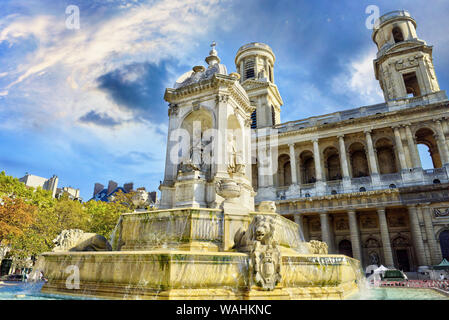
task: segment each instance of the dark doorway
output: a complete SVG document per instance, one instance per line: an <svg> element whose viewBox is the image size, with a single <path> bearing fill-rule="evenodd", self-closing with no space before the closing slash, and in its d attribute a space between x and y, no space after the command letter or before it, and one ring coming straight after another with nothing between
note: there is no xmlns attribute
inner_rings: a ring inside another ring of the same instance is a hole
<svg viewBox="0 0 449 320"><path fill-rule="evenodd" d="M398 265L398 269L403 271L405 272L409 272L410 270L410 266L408 257L408 253L406 249L399 249L397 250L396 251L397 261Z"/></svg>
<svg viewBox="0 0 449 320"><path fill-rule="evenodd" d="M345 255L349 257L353 257L352 246L351 242L348 240L342 240L339 244L339 254L341 254Z"/></svg>
<svg viewBox="0 0 449 320"><path fill-rule="evenodd" d="M448 259L449 259L449 231L446 230L446 231L441 232L439 238L442 254L443 258Z"/></svg>

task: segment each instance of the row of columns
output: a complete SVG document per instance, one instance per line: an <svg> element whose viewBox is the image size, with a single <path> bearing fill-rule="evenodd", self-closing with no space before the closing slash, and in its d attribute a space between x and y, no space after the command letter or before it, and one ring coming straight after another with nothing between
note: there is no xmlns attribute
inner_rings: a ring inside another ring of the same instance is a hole
<svg viewBox="0 0 449 320"><path fill-rule="evenodd" d="M411 130L411 123L393 127L396 149L400 167L400 170L409 169L407 163L405 155L405 150L401 136L400 129L404 128L412 168L418 168L422 167L416 142ZM443 125L440 120L435 120L437 132L435 136L441 155L443 164L449 163L449 142L445 137ZM376 151L373 144L371 130L364 130L367 148L367 158L372 176L379 174L379 170L376 155ZM347 153L343 134L337 135L339 142L339 150L342 173L344 179L350 179L350 174L349 165L347 157ZM313 147L313 151L315 167L316 182L323 181L323 170L321 164L321 155L319 145L319 138L312 139ZM294 143L290 143L289 148L292 180L292 184L298 184L298 180L297 161Z"/></svg>
<svg viewBox="0 0 449 320"><path fill-rule="evenodd" d="M419 207L413 205L408 207L408 211L410 224L410 230L417 264L420 266L435 264L439 263L442 258L435 235L432 222L431 209L429 206ZM390 234L386 217L386 208L378 208L377 211L383 251L384 257L384 264L388 267L394 267L393 251L390 239ZM350 209L347 213L348 217L353 256L357 260L362 261L363 257L362 253L360 231L356 211ZM330 253L336 253L337 249L334 240L333 229L330 225L329 218L329 213L320 213L320 217L322 240L328 244ZM426 256L426 252L418 215L418 210L423 210L424 227L429 249L429 260ZM308 241L308 225L304 221L304 215L295 215L295 222L298 223L306 241Z"/></svg>

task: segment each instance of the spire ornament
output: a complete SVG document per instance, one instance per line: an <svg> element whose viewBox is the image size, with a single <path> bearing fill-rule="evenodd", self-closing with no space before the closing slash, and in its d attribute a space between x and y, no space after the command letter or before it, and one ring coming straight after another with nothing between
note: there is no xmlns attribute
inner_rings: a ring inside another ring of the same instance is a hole
<svg viewBox="0 0 449 320"><path fill-rule="evenodd" d="M220 59L218 56L218 53L216 49L215 48L217 44L214 40L210 46L213 47L209 53L209 55L205 60L209 66L210 67L211 67L216 64L219 64L221 60Z"/></svg>

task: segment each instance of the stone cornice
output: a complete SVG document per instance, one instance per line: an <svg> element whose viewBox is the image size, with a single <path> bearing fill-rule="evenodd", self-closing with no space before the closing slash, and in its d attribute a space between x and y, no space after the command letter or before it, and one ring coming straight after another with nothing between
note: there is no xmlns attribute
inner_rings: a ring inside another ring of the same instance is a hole
<svg viewBox="0 0 449 320"><path fill-rule="evenodd" d="M357 128L349 129L345 132L339 131L339 134L345 134L345 135L364 131L359 127L364 127L364 124L369 123L369 128L372 130L381 129L386 127L390 127L402 124L404 121L409 122L413 120L406 116L408 116L422 112L437 111L438 109L442 109L441 117L447 115L449 104L446 100L445 102L440 102L429 105L424 105L400 110L392 111L382 114L378 114L352 119L344 120L332 123L322 124L300 129L279 133L277 138L289 137L300 134L302 135L309 134L314 134L332 129L337 129L344 127L348 128L356 124ZM428 115L429 119L419 118L416 122L420 122L435 119L435 114L431 115ZM387 125L384 121L378 124L372 121L382 120L388 118L390 119ZM335 136L335 134L327 134L319 138L325 138ZM398 123L392 122L390 121L393 120L398 121Z"/></svg>
<svg viewBox="0 0 449 320"><path fill-rule="evenodd" d="M250 79L248 79L241 84L248 93L249 94L255 91L260 90L268 90L271 95L276 99L279 105L279 106L283 105L283 101L276 85L270 82L266 81L261 81Z"/></svg>

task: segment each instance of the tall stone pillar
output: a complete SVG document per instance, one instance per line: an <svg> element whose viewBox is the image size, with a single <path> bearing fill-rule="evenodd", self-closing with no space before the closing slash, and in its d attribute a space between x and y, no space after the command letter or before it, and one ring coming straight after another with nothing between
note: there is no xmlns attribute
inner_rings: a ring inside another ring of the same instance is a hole
<svg viewBox="0 0 449 320"><path fill-rule="evenodd" d="M425 253L424 245L421 232L416 206L413 205L408 207L409 217L412 237L418 264L419 266L423 266L428 264L426 260Z"/></svg>
<svg viewBox="0 0 449 320"><path fill-rule="evenodd" d="M340 160L343 178L343 186L344 190L349 192L351 188L351 182L349 170L349 166L347 158L347 154L344 139L344 135L340 134L342 135L338 135L339 142L339 146Z"/></svg>
<svg viewBox="0 0 449 320"><path fill-rule="evenodd" d="M442 258L441 251L436 240L432 220L432 216L431 209L428 205L422 206L422 210L423 216L424 221L428 244L430 250L431 264L437 264L441 262Z"/></svg>
<svg viewBox="0 0 449 320"><path fill-rule="evenodd" d="M417 148L417 146L414 139L411 131L410 124L406 124L408 125L405 125L406 133L407 140L411 158L413 164L413 168L420 168L422 167Z"/></svg>
<svg viewBox="0 0 449 320"><path fill-rule="evenodd" d="M395 137L395 141L397 153L399 159L400 165L400 169L402 170L407 169L407 165L406 161L405 154L402 142L402 139L400 135L399 128L398 126L397 126L393 128Z"/></svg>
<svg viewBox="0 0 449 320"><path fill-rule="evenodd" d="M357 220L356 212L353 210L349 210L348 213L349 223L351 238L353 257L358 260L362 263L362 256L361 243L359 230Z"/></svg>
<svg viewBox="0 0 449 320"><path fill-rule="evenodd" d="M297 168L296 161L295 148L294 144L289 144L290 158L291 172L291 176L292 184L298 184L297 177Z"/></svg>
<svg viewBox="0 0 449 320"><path fill-rule="evenodd" d="M441 121L439 120L435 120L437 132L437 139L438 145L440 152L443 165L445 165L449 164L449 153L444 132Z"/></svg>
<svg viewBox="0 0 449 320"><path fill-rule="evenodd" d="M329 217L327 213L321 213L320 216L322 239L323 242L327 243L329 249L329 253L334 253L333 242L329 221Z"/></svg>
<svg viewBox="0 0 449 320"><path fill-rule="evenodd" d="M377 210L379 219L380 228L383 247L384 255L384 259L386 266L391 268L394 267L394 261L392 251L387 222L385 210L385 208L381 208Z"/></svg>
<svg viewBox="0 0 449 320"><path fill-rule="evenodd" d="M344 179L345 178L347 177L348 178L350 177L346 151L344 139L344 135L340 135L338 136L339 142L339 147L341 166Z"/></svg>
<svg viewBox="0 0 449 320"><path fill-rule="evenodd" d="M368 150L369 160L370 167L372 176L378 174L378 168L376 159L376 155L374 149L370 130L365 130L365 133Z"/></svg>
<svg viewBox="0 0 449 320"><path fill-rule="evenodd" d="M322 172L321 159L319 149L318 139L316 138L314 139L313 140L313 145L314 157L315 167L316 181L319 182L323 181L323 176Z"/></svg>

